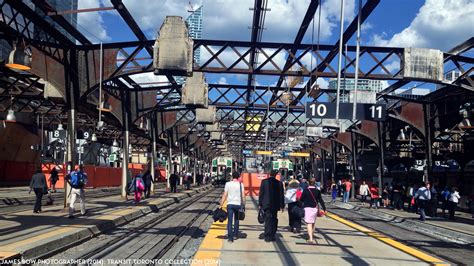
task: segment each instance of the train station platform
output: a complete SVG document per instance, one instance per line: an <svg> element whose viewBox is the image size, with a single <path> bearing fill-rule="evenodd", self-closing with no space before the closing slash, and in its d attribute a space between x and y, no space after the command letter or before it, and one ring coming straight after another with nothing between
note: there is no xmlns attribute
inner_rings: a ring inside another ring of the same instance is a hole
<svg viewBox="0 0 474 266"><path fill-rule="evenodd" d="M143 216L149 213L178 202L200 192L210 189L212 185L206 185L199 187L195 187L190 190L185 190L171 194L164 188L157 188L154 195L148 199L144 200L137 205L132 202L132 196L127 202L116 193L112 196L97 198L91 197L94 191L86 190L86 215L82 216L76 211L74 220L68 218L68 211L61 206L43 206L43 211L38 214L34 214L31 209L8 213L0 215L0 265L2 260L15 258L32 259L82 242L127 222ZM76 210L79 209L78 201L76 201Z"/></svg>
<svg viewBox="0 0 474 266"><path fill-rule="evenodd" d="M432 256L414 248L407 246L388 237L364 227L353 223L329 212L325 217L317 218L315 239L317 243L316 245L306 243L306 229L300 234L288 232L288 216L287 211L278 214L279 223L276 241L267 243L263 240L264 225L258 224L257 215L256 200L247 200L245 220L240 223L240 237L231 243L226 240L226 228L227 222L214 222L195 255L193 265L307 265L411 265L446 264L443 260Z"/></svg>
<svg viewBox="0 0 474 266"><path fill-rule="evenodd" d="M423 222L419 220L420 215L416 213L388 208L369 209L369 205L367 202L364 206L361 201L357 199L353 199L348 203L343 203L342 199L338 198L335 205L342 208L355 211L372 217L381 219L400 226L420 230L427 234L443 239L461 244L474 244L474 219L472 218L472 214L464 212L458 211L455 214L455 219L453 220L448 219L449 215L447 209L445 214L442 213L442 209L438 208L437 216L435 217L426 216L426 221Z"/></svg>

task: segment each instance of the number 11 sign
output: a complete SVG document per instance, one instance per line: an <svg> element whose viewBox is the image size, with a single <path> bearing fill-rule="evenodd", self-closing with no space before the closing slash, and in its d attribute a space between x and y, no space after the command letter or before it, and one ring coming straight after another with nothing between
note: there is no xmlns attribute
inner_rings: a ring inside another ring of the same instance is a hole
<svg viewBox="0 0 474 266"><path fill-rule="evenodd" d="M385 121L386 117L386 104L371 104L361 103L357 105L357 109L356 118L359 120ZM332 102L316 102L312 103L308 103L306 107L306 116L309 118L328 119L332 119L336 118L336 103ZM339 109L340 107L339 118L342 119L352 119L353 103L340 103Z"/></svg>

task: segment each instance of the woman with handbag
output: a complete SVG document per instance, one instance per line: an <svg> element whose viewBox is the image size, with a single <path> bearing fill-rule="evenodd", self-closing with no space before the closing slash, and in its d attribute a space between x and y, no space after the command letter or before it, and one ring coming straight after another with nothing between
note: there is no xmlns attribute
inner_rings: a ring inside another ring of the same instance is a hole
<svg viewBox="0 0 474 266"><path fill-rule="evenodd" d="M288 204L289 226L289 231L291 232L300 233L301 229L301 217L298 212L300 208L302 211L300 204L298 200L298 193L301 194L301 192L299 189L299 182L294 179L289 182L288 187L289 187L285 194L285 203Z"/></svg>
<svg viewBox="0 0 474 266"><path fill-rule="evenodd" d="M307 225L308 234L308 238L307 242L310 244L316 244L313 238L313 234L315 226L316 217L318 216L318 205L320 204L323 210L323 212L319 215L323 215L326 211L325 203L322 198L321 193L315 186L315 180L316 179L312 178L309 180L309 184L308 188L303 191L301 198L305 212L304 219Z"/></svg>
<svg viewBox="0 0 474 266"><path fill-rule="evenodd" d="M224 192L220 204L222 207L227 199L227 207L228 217L227 230L228 242L232 242L238 237L239 227L239 219L243 220L245 213L245 198L243 184L239 182L240 173L234 172L232 181L226 182Z"/></svg>

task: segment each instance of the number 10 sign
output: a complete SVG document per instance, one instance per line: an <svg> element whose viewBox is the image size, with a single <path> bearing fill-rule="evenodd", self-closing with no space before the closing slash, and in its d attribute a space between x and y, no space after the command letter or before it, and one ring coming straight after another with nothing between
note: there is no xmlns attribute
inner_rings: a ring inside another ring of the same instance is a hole
<svg viewBox="0 0 474 266"><path fill-rule="evenodd" d="M386 104L371 104L361 103L357 104L356 119L361 120L385 121L386 117ZM312 103L307 103L306 110L306 114L307 118L332 119L336 118L336 103L332 102L314 102ZM342 119L352 119L353 103L340 103L339 118Z"/></svg>

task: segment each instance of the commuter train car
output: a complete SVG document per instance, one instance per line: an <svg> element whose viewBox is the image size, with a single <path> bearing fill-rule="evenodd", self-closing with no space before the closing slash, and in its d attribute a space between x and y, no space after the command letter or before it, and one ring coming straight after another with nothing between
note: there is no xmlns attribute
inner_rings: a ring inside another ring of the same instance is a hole
<svg viewBox="0 0 474 266"><path fill-rule="evenodd" d="M228 179L230 176L233 170L233 162L232 158L224 157L217 157L212 160L211 173L211 178L220 179Z"/></svg>

